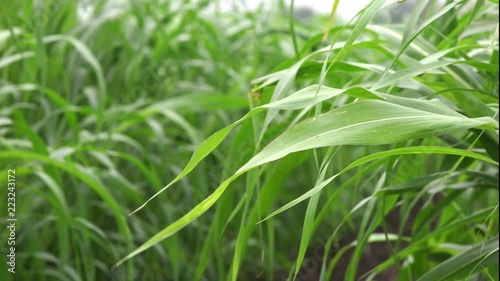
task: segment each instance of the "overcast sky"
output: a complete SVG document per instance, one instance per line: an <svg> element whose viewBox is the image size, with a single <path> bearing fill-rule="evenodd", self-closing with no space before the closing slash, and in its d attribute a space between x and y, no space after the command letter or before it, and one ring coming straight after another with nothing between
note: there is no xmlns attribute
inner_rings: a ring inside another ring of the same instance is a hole
<svg viewBox="0 0 500 281"><path fill-rule="evenodd" d="M372 0L341 0L337 9L338 14L342 15L343 19L350 19L358 12L368 4ZM314 11L329 14L331 10L333 4L333 0L295 0L295 7L308 7L314 10ZM258 7L262 3L269 5L277 0L220 0L221 8L228 8L232 5L242 3L247 3L242 5L243 6L245 5L251 9ZM291 0L285 0L286 3L290 5ZM395 0L388 0L388 2L393 1Z"/></svg>
<svg viewBox="0 0 500 281"><path fill-rule="evenodd" d="M341 15L346 19L350 19L370 2L370 0L341 0L337 8L337 12ZM309 7L318 12L323 12L329 14L333 5L333 0L295 0L295 7L304 6ZM287 3L290 4L292 0L286 0Z"/></svg>

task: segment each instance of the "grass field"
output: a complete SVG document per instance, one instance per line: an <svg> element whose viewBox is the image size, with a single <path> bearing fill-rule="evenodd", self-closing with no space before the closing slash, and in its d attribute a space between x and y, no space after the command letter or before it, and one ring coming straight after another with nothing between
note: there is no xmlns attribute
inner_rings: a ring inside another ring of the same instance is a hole
<svg viewBox="0 0 500 281"><path fill-rule="evenodd" d="M0 112L1 244L0 280L117 280L177 280L401 280L499 280L499 229L498 32L498 0L433 1L419 0L404 17L404 3L374 0L349 22L342 22L334 9L339 0L332 0L333 11L327 15L315 14L297 21L284 3L276 2L276 10L222 11L220 2L204 0L176 0L85 1L63 0L39 1L2 1L0 12Z"/></svg>

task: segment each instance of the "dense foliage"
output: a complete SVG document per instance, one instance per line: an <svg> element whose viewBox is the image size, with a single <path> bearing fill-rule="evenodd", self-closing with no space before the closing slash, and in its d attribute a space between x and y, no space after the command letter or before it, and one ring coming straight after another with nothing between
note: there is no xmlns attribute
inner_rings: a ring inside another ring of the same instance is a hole
<svg viewBox="0 0 500 281"><path fill-rule="evenodd" d="M498 280L498 0L443 1L418 0L404 18L401 2L374 0L350 22L343 23L333 9L330 16L312 15L295 20L282 2L272 10L241 11L220 9L227 2L184 0L77 1L69 0L37 1L2 1L0 15L0 177L6 184L9 170L16 170L16 274L9 273L5 261L0 263L0 280L359 280ZM7 223L7 195L0 202L3 229ZM2 250L7 248L8 232L2 232ZM377 259L377 250L388 254Z"/></svg>

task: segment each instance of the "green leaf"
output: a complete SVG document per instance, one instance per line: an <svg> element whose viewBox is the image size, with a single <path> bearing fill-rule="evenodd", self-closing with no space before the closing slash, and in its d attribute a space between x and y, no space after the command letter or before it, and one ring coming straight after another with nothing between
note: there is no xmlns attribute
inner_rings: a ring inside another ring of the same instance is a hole
<svg viewBox="0 0 500 281"><path fill-rule="evenodd" d="M34 53L32 52L24 52L22 53L16 54L6 57L4 57L0 58L0 69L1 69L15 62L22 60L22 59L34 57Z"/></svg>
<svg viewBox="0 0 500 281"><path fill-rule="evenodd" d="M329 112L304 121L298 124L279 136L236 172L241 172L281 158L291 153L315 148L338 145L376 145L394 143L412 139L427 137L432 135L446 133L484 126L491 128L498 126L496 121L490 118L480 118L472 119L463 117L440 114L432 112L420 110L376 100L365 100L337 108Z"/></svg>
<svg viewBox="0 0 500 281"><path fill-rule="evenodd" d="M443 147L437 147L421 146L419 147L409 147L399 148L381 152L366 156L357 160L350 164L340 172L320 183L299 197L286 204L269 215L259 222L260 223L288 209L305 200L318 192L325 187L341 174L346 171L362 165L375 160L378 160L385 157L402 155L407 154L440 154L459 155L477 159L497 165L498 163L485 156L465 150ZM383 188L382 190L379 192L383 192Z"/></svg>
<svg viewBox="0 0 500 281"><path fill-rule="evenodd" d="M216 132L198 146L191 158L180 174L168 184L152 196L143 204L130 214L133 214L141 209L161 193L187 175L228 136L232 129L246 120L258 113L270 108L275 109L282 109L293 110L312 106L322 101L326 100L344 93L350 94L357 97L368 98L381 98L374 93L360 87L344 89L338 89L325 87L321 87L317 85L312 85L293 94L283 99L258 107L253 109L240 119L228 126Z"/></svg>
<svg viewBox="0 0 500 281"><path fill-rule="evenodd" d="M476 271L491 265L498 265L499 261L499 241L497 236L477 245L472 248L453 257L440 264L418 279L417 281L429 281L452 280L456 280L459 278L467 277Z"/></svg>

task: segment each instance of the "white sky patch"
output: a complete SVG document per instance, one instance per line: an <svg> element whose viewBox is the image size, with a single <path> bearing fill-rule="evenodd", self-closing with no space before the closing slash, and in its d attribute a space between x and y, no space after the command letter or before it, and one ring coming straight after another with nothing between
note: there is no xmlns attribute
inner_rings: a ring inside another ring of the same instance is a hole
<svg viewBox="0 0 500 281"><path fill-rule="evenodd" d="M219 0L219 7L225 11L229 11L233 8L236 8L246 10L254 10L263 4L265 8L271 8L277 4L279 0ZM360 11L368 5L373 0L340 0L338 5L336 14L345 20L350 20ZM295 0L295 5L296 9L302 7L309 8L318 13L326 14L330 14L334 1L335 0ZM384 6L388 6L401 0L386 0ZM287 5L291 4L292 0L284 0ZM410 2L414 0L405 0Z"/></svg>

